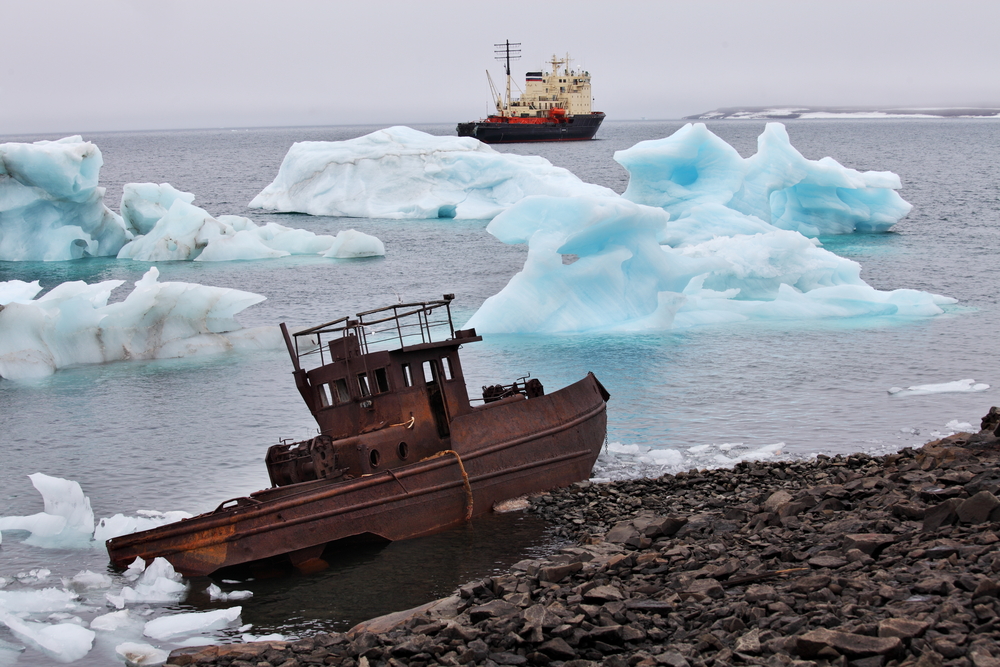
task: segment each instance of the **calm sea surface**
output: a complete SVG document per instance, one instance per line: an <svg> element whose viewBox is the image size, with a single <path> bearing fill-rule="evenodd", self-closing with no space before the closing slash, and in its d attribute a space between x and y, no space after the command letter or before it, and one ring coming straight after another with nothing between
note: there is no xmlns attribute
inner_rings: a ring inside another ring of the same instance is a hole
<svg viewBox="0 0 1000 667"><path fill-rule="evenodd" d="M692 466L702 464L689 447L737 442L753 447L783 442L786 455L893 449L927 441L953 419L975 424L997 400L995 391L891 398L888 388L973 378L997 387L1000 352L1000 122L956 120L796 121L786 123L793 145L810 159L830 155L849 168L896 171L914 211L889 234L821 238L827 249L862 263L862 277L878 289L914 288L957 298L960 304L941 317L899 325L870 319L831 323L723 326L657 334L582 336L494 336L462 350L471 395L485 384L510 381L529 372L553 390L594 371L610 392L609 441L681 450ZM279 351L213 358L122 363L62 370L44 381L29 384L0 381L0 516L41 512L41 501L25 475L40 472L79 481L99 517L145 509L203 511L268 484L262 456L280 437L308 438L315 425L293 386L287 354ZM160 278L239 288L268 296L238 317L244 325L309 325L394 302L456 294L456 323L460 325L521 268L527 250L502 244L485 232L486 221L348 219L250 211L246 203L272 180L289 146L295 141L348 139L379 128L339 127L86 134L103 152L107 204L116 210L126 182L166 182L196 195L195 204L214 214L236 214L329 234L351 228L379 237L386 245L385 258L347 261L300 257L248 262L159 262ZM257 595L244 603L243 619L256 633L344 627L367 616L424 602L473 577L486 575L553 543L544 527L527 517L497 517L449 534L357 554L319 575L247 583ZM608 122L593 143L505 145L500 152L538 154L588 180L623 192L628 176L611 155L642 140L668 136L681 122ZM110 259L54 263L0 263L0 280L39 280L46 289L68 280L138 280L149 265ZM0 551L0 578L43 566L64 577L84 568L104 572L108 559L100 546L86 552L44 550L26 546L15 535L5 535ZM754 152L763 121L721 121L708 126L746 157ZM435 134L453 134L453 125L419 126ZM217 606L196 595L183 608ZM0 141L29 141L56 136L22 136ZM28 653L17 664L35 664Z"/></svg>

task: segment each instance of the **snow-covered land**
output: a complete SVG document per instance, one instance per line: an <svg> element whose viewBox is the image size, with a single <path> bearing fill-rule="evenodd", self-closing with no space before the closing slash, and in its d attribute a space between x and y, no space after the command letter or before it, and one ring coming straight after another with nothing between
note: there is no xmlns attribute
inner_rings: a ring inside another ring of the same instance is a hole
<svg viewBox="0 0 1000 667"><path fill-rule="evenodd" d="M159 271L153 266L123 301L107 304L112 291L125 281L113 280L92 284L77 281L62 283L38 299L31 298L42 289L37 282L11 281L0 286L0 329L0 378L20 379L46 376L65 366L130 359L154 359L217 353L234 349L256 349L278 347L283 343L276 327L242 328L233 317L245 308L265 300L263 296L239 290L179 282L158 282Z"/></svg>
<svg viewBox="0 0 1000 667"><path fill-rule="evenodd" d="M739 223L725 236L724 215L714 219L716 237L706 241L696 232L690 244L682 226L671 231L673 223L664 209L636 204L625 199L529 197L495 218L486 229L505 243L528 243L529 252L524 267L499 294L490 297L465 325L481 332L538 333L663 330L707 324L753 320L795 321L868 316L891 317L925 317L942 313L941 306L955 300L913 290L877 291L862 280L859 264L831 253L797 232L775 229L748 234L742 216L732 216ZM659 239L672 235L677 246L660 245Z"/></svg>
<svg viewBox="0 0 1000 667"><path fill-rule="evenodd" d="M816 161L806 159L791 144L784 125L770 122L758 139L758 152L744 160L734 148L707 129L703 123L686 125L667 138L641 142L626 150L616 152L615 159L629 171L630 181L624 197L634 202L665 208L675 221L694 218L689 224L697 226L701 215L699 206L710 204L720 205L783 229L797 231L807 236L887 231L913 208L894 191L902 187L899 177L891 172L860 172L844 167L829 157Z"/></svg>
<svg viewBox="0 0 1000 667"><path fill-rule="evenodd" d="M55 141L40 141L32 144L18 143L0 144L0 260L15 261L54 261L75 259L87 256L114 256L126 241L133 237L120 217L103 204L105 189L97 185L103 158L97 146L76 135Z"/></svg>
<svg viewBox="0 0 1000 667"><path fill-rule="evenodd" d="M502 154L473 138L431 135L406 127L390 127L355 139L333 142L299 142L290 148L274 181L251 201L250 207L285 212L301 212L316 215L404 219L435 218L489 219L528 195L577 196L617 196L609 189L584 182L567 170L554 166L542 157Z"/></svg>

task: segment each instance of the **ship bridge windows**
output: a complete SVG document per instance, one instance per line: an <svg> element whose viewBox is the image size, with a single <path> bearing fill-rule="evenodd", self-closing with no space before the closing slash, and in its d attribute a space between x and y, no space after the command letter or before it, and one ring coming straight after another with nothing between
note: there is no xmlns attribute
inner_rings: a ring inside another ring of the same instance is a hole
<svg viewBox="0 0 1000 667"><path fill-rule="evenodd" d="M404 386L409 387L413 386L413 379L411 366L408 362L401 365L403 377Z"/></svg>
<svg viewBox="0 0 1000 667"><path fill-rule="evenodd" d="M325 408L349 402L351 399L347 383L346 378L338 378L334 382L321 384L317 386L318 395L320 408Z"/></svg>
<svg viewBox="0 0 1000 667"><path fill-rule="evenodd" d="M384 393L389 391L389 387L386 369L384 367L373 370L370 378L367 372L357 374L358 384L361 397L367 397L373 394Z"/></svg>

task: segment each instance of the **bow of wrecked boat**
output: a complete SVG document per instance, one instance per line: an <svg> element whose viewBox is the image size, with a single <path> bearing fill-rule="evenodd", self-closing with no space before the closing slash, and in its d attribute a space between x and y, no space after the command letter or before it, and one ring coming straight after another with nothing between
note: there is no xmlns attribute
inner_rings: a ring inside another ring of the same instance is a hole
<svg viewBox="0 0 1000 667"><path fill-rule="evenodd" d="M593 374L548 395L537 378L483 388L483 399L469 399L459 354L460 346L483 339L473 330L454 330L450 308L453 294L440 300L396 305L357 314L291 334L282 323L297 389L319 425L319 435L309 440L272 446L265 456L272 487L224 503L211 512L168 525L107 540L107 546L113 565L124 568L136 558L165 557L182 575L206 575L226 567L283 558L302 570L322 566L321 555L330 544L350 538L403 539L430 534L462 523L491 510L496 502L567 485L588 478L605 439L607 391Z"/></svg>

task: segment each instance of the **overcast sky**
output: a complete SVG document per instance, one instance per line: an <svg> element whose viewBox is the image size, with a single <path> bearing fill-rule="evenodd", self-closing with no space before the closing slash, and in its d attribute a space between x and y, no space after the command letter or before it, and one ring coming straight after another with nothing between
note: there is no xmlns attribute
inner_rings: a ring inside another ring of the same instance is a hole
<svg viewBox="0 0 1000 667"><path fill-rule="evenodd" d="M521 42L523 58L511 68L521 86L525 71L537 69L554 53L570 53L576 65L592 72L595 106L611 119L678 118L720 107L786 105L839 106L1000 106L1000 1L805 0L646 2L576 0L572 2L381 1L135 0L124 1L0 0L0 134L179 128L452 122L476 119L490 111L485 69L498 76L501 70L493 58L494 42Z"/></svg>

